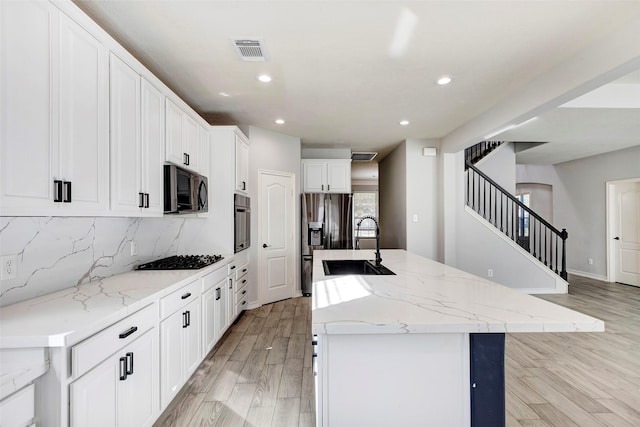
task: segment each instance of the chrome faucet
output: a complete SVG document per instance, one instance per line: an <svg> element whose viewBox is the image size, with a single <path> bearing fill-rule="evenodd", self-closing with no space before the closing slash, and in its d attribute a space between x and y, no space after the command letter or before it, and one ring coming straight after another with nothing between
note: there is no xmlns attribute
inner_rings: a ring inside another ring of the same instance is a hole
<svg viewBox="0 0 640 427"><path fill-rule="evenodd" d="M375 266L381 266L381 261L382 261L380 253L380 231L379 224L376 218L372 216L365 216L360 219L357 224L356 249L359 249L359 229L361 224L364 220L369 219L373 221L376 225L375 236L376 234L376 239Z"/></svg>

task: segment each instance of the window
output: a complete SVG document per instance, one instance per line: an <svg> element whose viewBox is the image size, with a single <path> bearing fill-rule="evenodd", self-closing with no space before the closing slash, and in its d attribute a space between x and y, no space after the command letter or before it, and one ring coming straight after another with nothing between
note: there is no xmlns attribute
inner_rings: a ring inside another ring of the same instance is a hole
<svg viewBox="0 0 640 427"><path fill-rule="evenodd" d="M354 230L354 235L355 237L358 230L357 224L364 216L372 216L378 219L377 205L378 193L375 191L370 191L366 192L354 192L353 196ZM375 229L376 227L374 222L370 220L364 220L359 229L359 237L375 237Z"/></svg>
<svg viewBox="0 0 640 427"><path fill-rule="evenodd" d="M522 208L518 208L518 233L519 237L528 238L529 234L529 213ZM516 198L527 207L530 207L530 193L519 193L521 194L516 194Z"/></svg>

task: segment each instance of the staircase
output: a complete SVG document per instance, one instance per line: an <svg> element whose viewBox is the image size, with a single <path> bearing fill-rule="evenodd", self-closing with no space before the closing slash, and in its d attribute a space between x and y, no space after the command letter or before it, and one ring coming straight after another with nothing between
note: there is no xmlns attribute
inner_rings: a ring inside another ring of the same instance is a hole
<svg viewBox="0 0 640 427"><path fill-rule="evenodd" d="M503 143L496 141L483 141L465 150L466 189L465 193L466 205L526 251L532 256L566 281L567 277L566 264L566 242L568 235L566 229L558 230L477 168L475 164Z"/></svg>

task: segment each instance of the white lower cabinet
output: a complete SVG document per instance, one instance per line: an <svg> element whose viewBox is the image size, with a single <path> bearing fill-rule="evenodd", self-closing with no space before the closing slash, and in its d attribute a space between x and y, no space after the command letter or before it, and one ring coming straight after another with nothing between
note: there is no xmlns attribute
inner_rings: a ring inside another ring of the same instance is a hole
<svg viewBox="0 0 640 427"><path fill-rule="evenodd" d="M226 268L221 268L204 276L202 280L202 295L201 299L202 311L202 341L203 349L202 356L206 357L220 337L219 332L216 326L217 322L218 309L217 307L222 299L222 289L225 285L227 281Z"/></svg>
<svg viewBox="0 0 640 427"><path fill-rule="evenodd" d="M70 385L71 402L70 409L70 426L151 426L157 416L158 404L157 367L154 357L154 351L157 346L156 329L151 329L134 341L110 357Z"/></svg>
<svg viewBox="0 0 640 427"><path fill-rule="evenodd" d="M191 374L196 368L201 360L200 345L200 303L199 292L193 293L186 289L177 291L180 298L187 296L183 299L190 302L162 321L160 327L161 393L162 408L166 406L181 388ZM172 295L165 298L170 298Z"/></svg>

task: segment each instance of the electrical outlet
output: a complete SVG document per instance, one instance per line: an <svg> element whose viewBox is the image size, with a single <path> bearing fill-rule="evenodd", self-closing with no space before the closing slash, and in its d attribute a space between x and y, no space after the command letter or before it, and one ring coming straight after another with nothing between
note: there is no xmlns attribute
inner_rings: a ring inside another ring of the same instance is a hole
<svg viewBox="0 0 640 427"><path fill-rule="evenodd" d="M493 269L488 269L488 277L493 277Z"/></svg>
<svg viewBox="0 0 640 427"><path fill-rule="evenodd" d="M419 221L418 216L418 214L413 214L413 222L417 222L416 223Z"/></svg>
<svg viewBox="0 0 640 427"><path fill-rule="evenodd" d="M592 258L588 258L588 263L589 265L593 265L593 260Z"/></svg>
<svg viewBox="0 0 640 427"><path fill-rule="evenodd" d="M12 279L17 277L17 255L8 255L2 256L0 262L2 267L0 280L5 280Z"/></svg>
<svg viewBox="0 0 640 427"><path fill-rule="evenodd" d="M131 256L133 256L137 255L137 246L135 241L131 241L130 244L130 250Z"/></svg>

